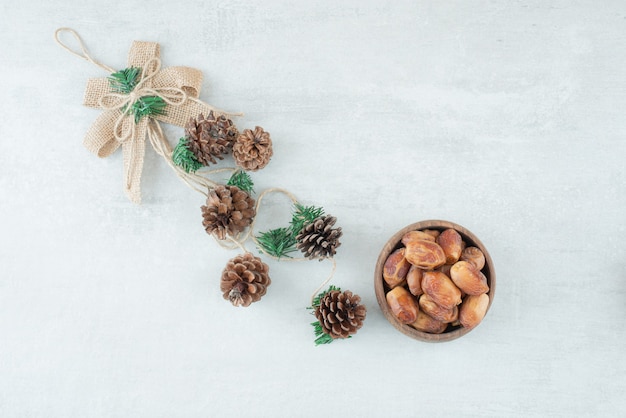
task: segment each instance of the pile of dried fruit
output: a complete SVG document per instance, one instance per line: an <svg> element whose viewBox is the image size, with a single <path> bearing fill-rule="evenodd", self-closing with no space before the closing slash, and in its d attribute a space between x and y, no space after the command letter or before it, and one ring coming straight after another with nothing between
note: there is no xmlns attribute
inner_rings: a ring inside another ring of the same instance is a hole
<svg viewBox="0 0 626 418"><path fill-rule="evenodd" d="M443 333L447 329L462 326L468 329L476 327L485 316L489 303L489 288L486 277L482 271L485 265L485 256L479 248L472 246L467 246L461 235L455 229L447 229L443 231L428 229L408 232L401 239L402 246L391 253L385 262L383 269L383 278L389 290L386 294L386 300L392 312L399 321L420 331L436 334Z"/></svg>

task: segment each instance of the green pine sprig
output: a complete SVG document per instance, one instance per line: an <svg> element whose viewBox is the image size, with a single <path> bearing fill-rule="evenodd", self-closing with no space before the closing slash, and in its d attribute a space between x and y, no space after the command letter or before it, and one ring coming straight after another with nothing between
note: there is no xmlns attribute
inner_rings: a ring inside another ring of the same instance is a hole
<svg viewBox="0 0 626 418"><path fill-rule="evenodd" d="M304 226L314 221L315 219L324 214L324 209L320 207L310 206L304 206L296 202L294 205L294 210L291 222L290 227L294 236L300 233L300 232Z"/></svg>
<svg viewBox="0 0 626 418"><path fill-rule="evenodd" d="M131 93L136 85L141 69L137 67L131 67L113 73L108 77L110 85L113 91L117 93L127 94Z"/></svg>
<svg viewBox="0 0 626 418"><path fill-rule="evenodd" d="M187 146L188 142L186 137L181 137L179 142L174 149L172 155L172 161L177 165L183 168L187 173L194 172L203 166L197 159L195 155Z"/></svg>
<svg viewBox="0 0 626 418"><path fill-rule="evenodd" d="M296 251L295 243L296 244L295 237L289 228L285 228L283 227L270 230L266 232L262 232L257 238L257 242L265 252L275 257L280 258L285 257L290 258L289 253Z"/></svg>
<svg viewBox="0 0 626 418"><path fill-rule="evenodd" d="M296 250L296 238L304 226L310 223L320 216L324 214L323 208L312 206L304 206L296 202L293 209L292 216L289 226L276 229L261 233L257 238L258 243L263 251L278 258L289 257L288 254Z"/></svg>
<svg viewBox="0 0 626 418"><path fill-rule="evenodd" d="M335 341L334 340L329 334L328 334L324 332L322 327L319 321L311 323L311 325L314 326L314 331L316 338L314 342L316 346L325 344L329 344Z"/></svg>
<svg viewBox="0 0 626 418"><path fill-rule="evenodd" d="M130 107L127 106L122 109L123 112L128 112L134 115L135 123L137 123L145 116L151 117L165 114L165 108L167 104L160 96L144 96L135 101ZM141 69L137 67L131 67L112 73L108 78L111 88L114 92L124 94L129 94L133 91L137 84Z"/></svg>
<svg viewBox="0 0 626 418"><path fill-rule="evenodd" d="M326 295L328 293L332 291L340 291L342 290L338 287L330 284L329 288L324 291L320 293L314 298L312 302L312 307L309 309L314 309L320 306L321 302L321 301Z"/></svg>
<svg viewBox="0 0 626 418"><path fill-rule="evenodd" d="M130 112L134 115L135 123L137 123L145 116L153 117L165 114L165 108L167 104L161 97L157 96L144 96L135 101L130 108Z"/></svg>
<svg viewBox="0 0 626 418"><path fill-rule="evenodd" d="M314 342L316 346L324 344L329 344L335 341L335 339L325 332L319 321L317 321L310 324L314 327L314 333L316 338ZM341 291L340 288L333 285L330 285L328 289L318 294L312 301L312 306L308 309L314 309L320 306L322 300L326 294L334 290Z"/></svg>
<svg viewBox="0 0 626 418"><path fill-rule="evenodd" d="M231 186L235 186L244 191L250 194L254 192L253 188L254 184L250 175L246 171L242 170L236 170L231 176L227 183L227 185Z"/></svg>

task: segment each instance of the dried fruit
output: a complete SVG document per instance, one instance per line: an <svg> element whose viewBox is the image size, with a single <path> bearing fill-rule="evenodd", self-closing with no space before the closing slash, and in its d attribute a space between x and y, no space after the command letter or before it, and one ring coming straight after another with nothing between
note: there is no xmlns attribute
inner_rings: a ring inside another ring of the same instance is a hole
<svg viewBox="0 0 626 418"><path fill-rule="evenodd" d="M489 296L486 294L483 294L475 296L470 295L465 298L459 312L459 322L466 328L471 329L477 326L483 319L487 311L489 304Z"/></svg>
<svg viewBox="0 0 626 418"><path fill-rule="evenodd" d="M419 311L415 321L409 324L411 326L416 329L420 331L429 333L438 334L442 333L446 328L447 324L431 317L423 312Z"/></svg>
<svg viewBox="0 0 626 418"><path fill-rule="evenodd" d="M452 266L451 264L445 264L434 270L441 272L445 274L449 277L450 275L450 270Z"/></svg>
<svg viewBox="0 0 626 418"><path fill-rule="evenodd" d="M464 292L469 295L479 295L487 292L489 289L486 278L483 273L479 271L475 265L466 261L459 261L453 265L450 271L450 276L455 285Z"/></svg>
<svg viewBox="0 0 626 418"><path fill-rule="evenodd" d="M445 254L446 260L446 264L452 264L458 261L463 249L463 240L460 234L456 230L452 229L446 229L437 237L436 242L440 245L443 250Z"/></svg>
<svg viewBox="0 0 626 418"><path fill-rule="evenodd" d="M388 256L383 267L384 289L392 288L386 296L388 306L395 317L401 322L423 332L437 334L462 327L473 328L480 322L486 313L490 300L488 279L482 271L486 264L485 255L478 247L467 243L459 231L452 228L412 230L401 236L401 245ZM407 272L403 260L410 265ZM464 312L462 320L460 314Z"/></svg>
<svg viewBox="0 0 626 418"><path fill-rule="evenodd" d="M427 271L423 273L422 284L422 288L425 294L427 294L440 306L447 309L451 309L455 306L461 303L461 292L455 285L450 278L441 272L433 271Z"/></svg>
<svg viewBox="0 0 626 418"><path fill-rule="evenodd" d="M406 245L408 242L413 241L420 239L424 239L430 241L435 241L435 237L422 231L416 230L418 231L410 231L405 234L402 238L401 240L402 244Z"/></svg>
<svg viewBox="0 0 626 418"><path fill-rule="evenodd" d="M429 229L425 229L425 230L420 231L423 232L431 236L436 239L440 233L440 231L438 230Z"/></svg>
<svg viewBox="0 0 626 418"><path fill-rule="evenodd" d="M383 277L385 281L390 288L393 288L403 283L411 266L405 257L405 248L400 248L392 253L385 262L383 269Z"/></svg>
<svg viewBox="0 0 626 418"><path fill-rule="evenodd" d="M421 239L407 242L405 256L410 263L426 270L436 268L444 264L446 259L443 249L436 243L432 241Z"/></svg>
<svg viewBox="0 0 626 418"><path fill-rule="evenodd" d="M485 264L485 258L483 253L478 247L471 246L464 249L461 254L460 260L469 262L475 265L478 270L482 270Z"/></svg>
<svg viewBox="0 0 626 418"><path fill-rule="evenodd" d="M444 308L439 305L427 294L423 294L419 299L418 303L421 310L422 311L431 317L445 323L449 323L455 321L458 317L459 311L458 306L454 306L452 309L448 309Z"/></svg>
<svg viewBox="0 0 626 418"><path fill-rule="evenodd" d="M386 298L388 304L392 312L400 322L407 324L414 322L416 320L419 309L418 305L414 297L403 287L396 287L387 293Z"/></svg>
<svg viewBox="0 0 626 418"><path fill-rule="evenodd" d="M423 270L415 266L411 265L406 277L406 280L410 293L416 296L419 296L423 294L423 289L422 291L421 283L423 275Z"/></svg>

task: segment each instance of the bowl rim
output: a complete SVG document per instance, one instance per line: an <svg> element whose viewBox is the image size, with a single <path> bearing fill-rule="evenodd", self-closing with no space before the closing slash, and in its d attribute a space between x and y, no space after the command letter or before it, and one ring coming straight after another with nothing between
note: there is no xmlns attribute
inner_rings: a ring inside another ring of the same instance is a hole
<svg viewBox="0 0 626 418"><path fill-rule="evenodd" d="M430 342L445 342L454 340L459 338L476 328L469 329L462 327L440 334L432 334L421 331L401 322L396 318L388 307L386 297L385 285L382 275L383 266L389 254L401 246L401 238L407 232L415 230L433 229L442 230L451 228L459 232L468 245L476 246L482 251L485 257L485 266L482 270L487 278L489 287L489 301L485 315L486 316L492 304L496 287L496 275L493 261L486 247L476 235L466 228L454 222L443 220L432 219L412 223L399 230L389 238L379 253L374 274L374 281L376 297L380 308L387 320L398 330L408 336L421 341Z"/></svg>

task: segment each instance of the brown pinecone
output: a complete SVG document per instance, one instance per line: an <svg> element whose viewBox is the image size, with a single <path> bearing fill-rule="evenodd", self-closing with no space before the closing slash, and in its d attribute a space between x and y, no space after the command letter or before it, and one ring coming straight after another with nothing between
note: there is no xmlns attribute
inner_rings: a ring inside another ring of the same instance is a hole
<svg viewBox="0 0 626 418"><path fill-rule="evenodd" d="M271 283L269 275L269 266L262 262L260 258L254 256L250 253L246 253L229 260L222 274L220 288L223 293L223 297L231 302L235 306L240 306L247 307L252 303L258 301L262 296L266 294L267 288Z"/></svg>
<svg viewBox="0 0 626 418"><path fill-rule="evenodd" d="M351 335L356 333L361 327L366 315L366 307L360 304L361 298L349 291L331 290L324 295L320 301L320 305L315 308L315 315L322 327L323 331L333 338L346 338Z"/></svg>
<svg viewBox="0 0 626 418"><path fill-rule="evenodd" d="M185 126L185 133L187 141L187 147L196 157L199 162L206 166L212 163L216 163L215 158L223 159L222 154L227 154L230 150L239 133L231 120L222 115L216 117L212 110L206 118L201 114L196 119L191 118Z"/></svg>
<svg viewBox="0 0 626 418"><path fill-rule="evenodd" d="M268 164L273 154L272 143L269 133L264 131L262 128L257 126L254 130L245 129L237 138L233 147L233 156L237 164L244 169L250 171L255 171L263 168Z"/></svg>
<svg viewBox="0 0 626 418"><path fill-rule="evenodd" d="M305 225L296 237L297 242L296 247L304 253L305 257L312 259L319 258L321 262L321 259L332 257L336 254L336 250L341 244L338 240L342 235L341 227L336 228L332 228L336 222L336 218L327 214L326 216L320 216L310 223Z"/></svg>
<svg viewBox="0 0 626 418"><path fill-rule="evenodd" d="M227 234L232 236L240 232L250 225L255 215L255 200L246 193L235 186L227 186L219 185L210 191L205 205L201 207L203 218L203 225L207 233L215 235L220 240L225 239Z"/></svg>

